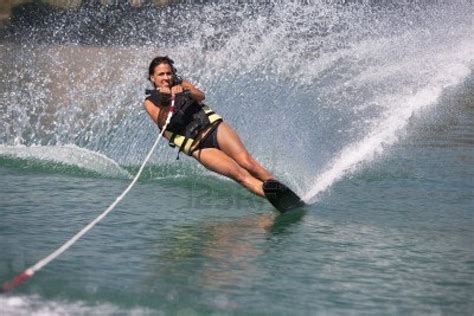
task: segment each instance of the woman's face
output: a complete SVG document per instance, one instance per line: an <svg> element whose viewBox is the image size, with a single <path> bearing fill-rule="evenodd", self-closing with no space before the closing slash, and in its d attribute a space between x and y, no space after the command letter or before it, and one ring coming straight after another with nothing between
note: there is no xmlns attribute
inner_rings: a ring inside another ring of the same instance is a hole
<svg viewBox="0 0 474 316"><path fill-rule="evenodd" d="M154 68L154 72L152 76L150 76L150 80L154 83L155 87L159 88L168 87L168 88L172 87L173 83L173 75L171 67L169 64L159 64Z"/></svg>

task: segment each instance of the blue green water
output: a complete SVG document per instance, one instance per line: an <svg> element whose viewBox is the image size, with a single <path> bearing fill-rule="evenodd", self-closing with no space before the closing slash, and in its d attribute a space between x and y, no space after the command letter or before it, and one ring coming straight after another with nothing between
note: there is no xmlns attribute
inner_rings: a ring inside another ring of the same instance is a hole
<svg viewBox="0 0 474 316"><path fill-rule="evenodd" d="M395 146L387 157L353 176L336 183L319 202L296 214L280 215L267 203L252 196L232 182L208 176L159 176L164 171L148 169L149 178L140 182L114 212L67 252L13 292L0 298L5 314L160 314L301 314L316 313L341 314L430 314L470 315L474 308L474 146L473 106L458 105L456 113L446 118L450 123L437 123L408 144ZM41 167L23 160L3 158L1 169L1 203L0 246L1 250L0 274L4 280L25 269L50 252L85 225L118 196L128 183L126 179L97 176L71 168L58 169L51 163Z"/></svg>
<svg viewBox="0 0 474 316"><path fill-rule="evenodd" d="M0 283L6 282L52 252L105 210L129 184L158 133L142 109L145 67L153 55L166 52L179 60L179 69L206 92L208 101L237 130L252 154L312 205L291 214L281 214L264 200L254 196L232 181L209 173L183 154L177 162L176 153L164 143L159 146L138 182L122 202L104 219L72 247L14 290L0 296L0 315L470 315L474 313L474 99L472 21L468 13L473 6L461 0L455 4L437 4L418 11L397 7L282 4L274 1L270 14L264 5L236 10L229 4L202 5L210 20L194 19L195 33L182 35L181 41L154 48L148 46L96 47L34 43L29 47L1 41L0 115Z"/></svg>

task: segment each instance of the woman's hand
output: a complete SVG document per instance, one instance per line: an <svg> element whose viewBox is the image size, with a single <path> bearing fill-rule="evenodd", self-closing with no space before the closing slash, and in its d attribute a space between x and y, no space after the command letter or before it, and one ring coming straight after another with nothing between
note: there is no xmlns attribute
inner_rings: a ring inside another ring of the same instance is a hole
<svg viewBox="0 0 474 316"><path fill-rule="evenodd" d="M159 88L160 93L172 95L175 95L181 93L186 90L189 90L190 93L192 98L199 102L204 101L205 97L204 93L188 82L184 80L183 80L182 84L178 84L171 87L172 88L164 86Z"/></svg>
<svg viewBox="0 0 474 316"><path fill-rule="evenodd" d="M174 95L178 94L183 92L184 90L183 86L179 84L180 85L176 85L171 88L171 94Z"/></svg>
<svg viewBox="0 0 474 316"><path fill-rule="evenodd" d="M167 94L171 95L171 89L168 87L159 87L159 89L158 89L160 93Z"/></svg>
<svg viewBox="0 0 474 316"><path fill-rule="evenodd" d="M160 87L159 89L160 93L172 95L175 95L180 93L184 91L184 89L182 85L176 85L170 88L168 87Z"/></svg>

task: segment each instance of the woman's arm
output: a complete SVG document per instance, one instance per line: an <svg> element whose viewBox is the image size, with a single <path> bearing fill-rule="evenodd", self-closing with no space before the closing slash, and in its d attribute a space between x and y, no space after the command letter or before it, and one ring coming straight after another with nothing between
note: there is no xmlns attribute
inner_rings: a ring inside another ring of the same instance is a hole
<svg viewBox="0 0 474 316"><path fill-rule="evenodd" d="M184 90L189 90L191 94L191 95L196 101L201 102L205 99L205 95L204 93L189 82L185 80L183 80L181 84Z"/></svg>
<svg viewBox="0 0 474 316"><path fill-rule="evenodd" d="M159 120L160 109L156 106L150 101L149 100L145 100L144 105L145 109L152 120L154 122L159 125L158 118Z"/></svg>

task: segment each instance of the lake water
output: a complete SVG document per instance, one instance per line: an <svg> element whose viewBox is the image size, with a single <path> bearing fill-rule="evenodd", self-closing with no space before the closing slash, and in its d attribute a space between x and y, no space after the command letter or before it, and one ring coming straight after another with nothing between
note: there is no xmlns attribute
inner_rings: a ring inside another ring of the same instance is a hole
<svg viewBox="0 0 474 316"><path fill-rule="evenodd" d="M1 42L0 117L0 283L7 281L48 255L104 211L127 187L157 136L157 131L142 109L147 64L156 54L167 54L176 59L179 71L206 92L208 102L236 129L253 155L311 204L305 209L281 215L266 201L254 196L233 182L210 173L183 154L177 161L175 151L162 141L138 182L122 202L103 220L72 247L17 288L0 296L0 315L291 315L472 315L474 311L474 55L472 32L472 4L465 0L447 4L427 5L420 10L399 6L283 4L245 6L237 10L231 3L198 6L210 19L189 17L197 29L156 47L145 44L118 46L92 46L36 42L21 44ZM197 8L183 6L183 15ZM175 13L164 11L161 17L171 17ZM136 32L144 31L146 24L137 26Z"/></svg>

